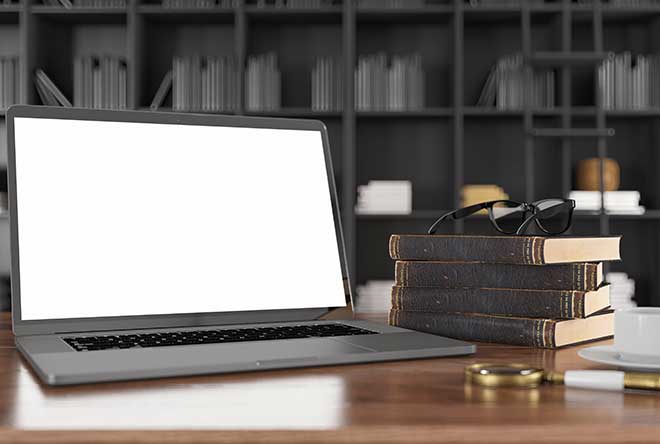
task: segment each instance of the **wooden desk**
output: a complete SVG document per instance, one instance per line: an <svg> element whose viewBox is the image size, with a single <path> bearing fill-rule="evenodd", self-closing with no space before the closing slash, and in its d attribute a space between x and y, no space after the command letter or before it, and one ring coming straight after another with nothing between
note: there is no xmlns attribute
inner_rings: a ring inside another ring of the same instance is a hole
<svg viewBox="0 0 660 444"><path fill-rule="evenodd" d="M612 393L548 386L533 390L517 389L488 390L464 385L462 372L465 365L477 361L505 362L518 361L560 370L598 367L578 358L577 347L556 351L481 344L476 356L230 375L182 378L53 388L42 385L13 346L9 317L4 313L0 318L0 442L131 443L168 443L191 442L209 443L262 442L293 443L340 442L375 443L396 442L415 443L438 442L577 442L641 442L660 441L660 393Z"/></svg>

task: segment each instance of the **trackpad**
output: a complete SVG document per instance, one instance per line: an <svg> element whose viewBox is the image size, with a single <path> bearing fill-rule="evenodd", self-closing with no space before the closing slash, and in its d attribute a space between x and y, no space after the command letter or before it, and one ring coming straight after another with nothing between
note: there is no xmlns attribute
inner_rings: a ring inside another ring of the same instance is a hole
<svg viewBox="0 0 660 444"><path fill-rule="evenodd" d="M428 334L419 332L409 331L411 332L392 333L376 335L353 336L347 337L333 338L346 343L368 348L374 351L380 352L384 352L406 350L417 350L467 346L470 344L457 340Z"/></svg>

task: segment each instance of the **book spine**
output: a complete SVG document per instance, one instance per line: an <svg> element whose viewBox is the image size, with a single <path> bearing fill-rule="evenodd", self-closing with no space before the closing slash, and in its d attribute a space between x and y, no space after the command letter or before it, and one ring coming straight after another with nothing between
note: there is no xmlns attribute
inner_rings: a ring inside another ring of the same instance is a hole
<svg viewBox="0 0 660 444"><path fill-rule="evenodd" d="M394 309L390 311L389 319L390 325L463 340L498 343L545 348L555 348L554 338L555 322L547 319L524 319L520 318L452 313L437 313L409 312Z"/></svg>
<svg viewBox="0 0 660 444"><path fill-rule="evenodd" d="M405 311L450 313L457 312L544 318L571 319L585 317L584 303L585 293L576 291L518 290L514 289L470 288L453 289L393 286L392 291L392 308Z"/></svg>
<svg viewBox="0 0 660 444"><path fill-rule="evenodd" d="M545 290L562 290L593 291L598 287L597 264L590 263L558 264L547 265L543 267L532 265L499 264L470 262L466 263L422 261L411 262L407 261L397 261L395 267L395 281L397 286L414 287L467 288L499 288Z"/></svg>
<svg viewBox="0 0 660 444"><path fill-rule="evenodd" d="M436 236L409 236L391 235L389 245L390 258L398 260L477 261L486 262L531 265L544 265L544 245L545 239L541 237L464 237L458 239Z"/></svg>

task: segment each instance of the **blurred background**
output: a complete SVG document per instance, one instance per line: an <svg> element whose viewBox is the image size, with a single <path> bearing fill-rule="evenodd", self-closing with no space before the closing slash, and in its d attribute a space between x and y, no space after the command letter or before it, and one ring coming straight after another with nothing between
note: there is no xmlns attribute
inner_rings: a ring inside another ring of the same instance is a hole
<svg viewBox="0 0 660 444"><path fill-rule="evenodd" d="M13 103L98 108L278 116L321 119L328 127L351 269L361 311L387 308L394 266L388 255L388 238L391 233L421 233L444 212L477 201L505 198L530 201L550 197L573 197L578 203L571 235L621 234L623 262L609 266L613 306L660 305L660 195L660 154L655 153L660 137L660 1L653 0L37 0L0 0L0 309L9 309L9 244L6 190L6 108ZM486 218L478 215L464 221L448 222L439 229L445 233L493 233ZM58 199L57 189L49 189L52 199Z"/></svg>

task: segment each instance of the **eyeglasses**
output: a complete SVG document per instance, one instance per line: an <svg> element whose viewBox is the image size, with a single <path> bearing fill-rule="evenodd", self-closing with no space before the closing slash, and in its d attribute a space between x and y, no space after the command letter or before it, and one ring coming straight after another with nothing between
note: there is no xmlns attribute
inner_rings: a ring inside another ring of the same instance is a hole
<svg viewBox="0 0 660 444"><path fill-rule="evenodd" d="M514 235L523 235L531 223L535 222L538 228L547 235L559 235L570 229L575 202L571 199L546 199L529 203L506 200L499 200L480 203L448 212L435 221L429 229L427 234L435 234L437 228L441 222L450 218L455 220L467 217L481 210L487 210L490 221L496 230L504 234Z"/></svg>

